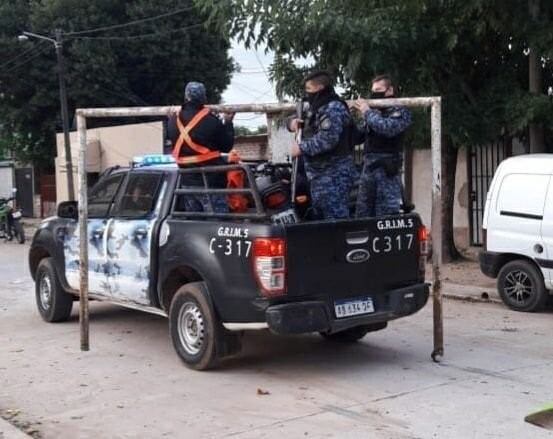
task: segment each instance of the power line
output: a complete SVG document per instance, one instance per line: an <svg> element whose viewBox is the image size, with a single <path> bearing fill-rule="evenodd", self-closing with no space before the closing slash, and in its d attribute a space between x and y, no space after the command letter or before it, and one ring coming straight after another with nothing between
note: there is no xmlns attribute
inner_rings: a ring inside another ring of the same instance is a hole
<svg viewBox="0 0 553 439"><path fill-rule="evenodd" d="M92 33L109 30L119 29L147 22L149 22L168 17L172 16L195 9L194 7L186 7L152 17L148 17L120 24L107 26L96 28L80 31L66 33L67 36L89 34L87 33Z"/></svg>
<svg viewBox="0 0 553 439"><path fill-rule="evenodd" d="M46 51L49 48L45 47L44 47L32 56L28 57L28 58L3 72L3 74L6 74L18 69L19 68L36 58Z"/></svg>
<svg viewBox="0 0 553 439"><path fill-rule="evenodd" d="M199 23L182 28L175 29L165 32L157 32L153 33L143 34L128 36L122 36L100 37L90 37L86 36L80 37L81 36L74 37L74 39L93 40L101 40L105 41L120 40L132 40L167 35L188 30L204 26L205 23Z"/></svg>
<svg viewBox="0 0 553 439"><path fill-rule="evenodd" d="M40 44L44 43L44 41L40 41L37 45L33 46L19 54L13 58L7 61L0 65L0 69L23 57L31 52L33 52Z"/></svg>
<svg viewBox="0 0 553 439"><path fill-rule="evenodd" d="M257 52L257 50L255 50L254 53L255 57L261 68L267 79L268 80L270 81L270 79L269 75L266 70Z"/></svg>

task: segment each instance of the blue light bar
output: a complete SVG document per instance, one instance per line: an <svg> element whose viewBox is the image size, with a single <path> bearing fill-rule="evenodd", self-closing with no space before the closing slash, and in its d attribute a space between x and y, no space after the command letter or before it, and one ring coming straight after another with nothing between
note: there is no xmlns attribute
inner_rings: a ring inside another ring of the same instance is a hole
<svg viewBox="0 0 553 439"><path fill-rule="evenodd" d="M159 165L163 165L174 164L176 163L174 158L172 155L164 154L147 154L149 155L137 156L133 158L133 166L138 167L143 167Z"/></svg>

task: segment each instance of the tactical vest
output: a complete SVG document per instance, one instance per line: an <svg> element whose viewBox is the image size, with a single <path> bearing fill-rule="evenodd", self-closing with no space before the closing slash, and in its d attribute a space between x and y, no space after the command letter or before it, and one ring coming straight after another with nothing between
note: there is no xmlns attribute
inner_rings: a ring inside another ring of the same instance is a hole
<svg viewBox="0 0 553 439"><path fill-rule="evenodd" d="M349 122L343 129L338 142L334 149L324 153L309 157L309 163L312 164L319 162L325 162L329 157L346 156L352 153L353 143L354 123L351 117ZM305 120L303 131L303 137L307 139L312 137L318 133L319 129L316 120L317 115L311 110L308 110Z"/></svg>
<svg viewBox="0 0 553 439"><path fill-rule="evenodd" d="M401 142L403 138L403 133L397 136L391 138L380 135L371 130L368 134L367 140L365 146L365 153L375 153L398 154L402 152L402 146ZM386 109L383 113L384 117L388 117L390 110Z"/></svg>

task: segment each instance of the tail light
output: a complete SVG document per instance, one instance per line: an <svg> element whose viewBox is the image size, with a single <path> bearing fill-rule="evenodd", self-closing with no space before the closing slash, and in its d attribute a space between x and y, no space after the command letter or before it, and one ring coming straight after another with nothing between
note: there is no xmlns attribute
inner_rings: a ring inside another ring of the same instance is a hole
<svg viewBox="0 0 553 439"><path fill-rule="evenodd" d="M280 296L286 294L286 243L284 239L278 238L256 238L253 243L253 259L254 269L258 283L263 295L266 297Z"/></svg>
<svg viewBox="0 0 553 439"><path fill-rule="evenodd" d="M426 269L426 258L428 254L428 250L429 234L428 230L425 226L421 225L418 231L418 237L420 249L419 266L419 276L424 280Z"/></svg>

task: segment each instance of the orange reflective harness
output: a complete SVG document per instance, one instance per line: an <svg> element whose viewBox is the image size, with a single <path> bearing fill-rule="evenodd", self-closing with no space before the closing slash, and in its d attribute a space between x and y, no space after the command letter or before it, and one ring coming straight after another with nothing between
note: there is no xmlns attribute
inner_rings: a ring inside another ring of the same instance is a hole
<svg viewBox="0 0 553 439"><path fill-rule="evenodd" d="M210 111L208 108L202 108L190 121L186 126L182 122L178 114L176 120L178 129L180 133L173 150L173 155L178 165L192 165L207 162L221 157L221 151L213 151L208 148L193 141L190 135L190 131L200 123L203 119L209 115ZM241 194L231 194L227 196L227 201L231 212L246 212L248 209L248 198ZM227 187L231 189L236 188L245 188L245 178L244 173L240 170L227 171ZM196 155L180 157L181 148L186 144L192 150L197 153ZM235 163L239 163L239 157L236 153L229 161Z"/></svg>
<svg viewBox="0 0 553 439"><path fill-rule="evenodd" d="M222 156L219 151L213 151L208 148L193 141L190 135L190 131L196 127L204 118L208 116L210 112L209 108L204 108L194 116L186 126L182 122L179 115L177 115L176 121L178 129L180 133L179 137L176 142L173 151L173 155L178 165L188 165L201 163L213 160ZM190 156L180 156L181 149L185 145L187 146L193 151L197 153L197 154Z"/></svg>

